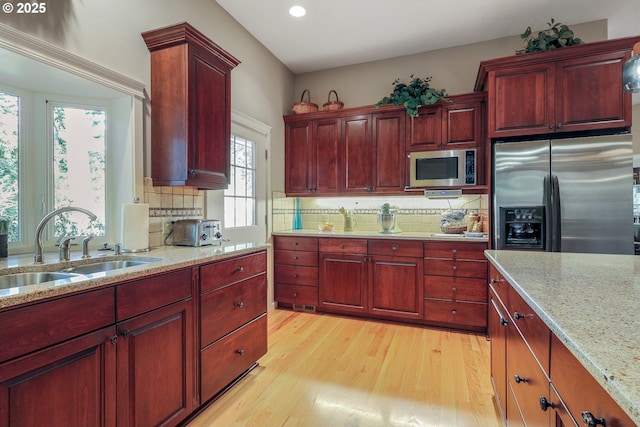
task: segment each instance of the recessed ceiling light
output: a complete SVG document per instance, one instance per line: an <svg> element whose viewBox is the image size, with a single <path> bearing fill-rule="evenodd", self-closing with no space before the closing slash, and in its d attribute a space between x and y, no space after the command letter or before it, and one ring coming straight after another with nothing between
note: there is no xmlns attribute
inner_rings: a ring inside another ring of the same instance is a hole
<svg viewBox="0 0 640 427"><path fill-rule="evenodd" d="M301 17L305 15L306 13L306 11L303 6L297 5L294 6L289 9L290 16L291 15L295 17Z"/></svg>

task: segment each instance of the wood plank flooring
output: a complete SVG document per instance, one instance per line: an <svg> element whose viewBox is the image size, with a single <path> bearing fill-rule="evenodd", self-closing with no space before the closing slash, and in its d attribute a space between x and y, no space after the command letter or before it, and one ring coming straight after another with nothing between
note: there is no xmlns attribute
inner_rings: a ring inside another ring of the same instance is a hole
<svg viewBox="0 0 640 427"><path fill-rule="evenodd" d="M269 351L259 362L259 366L188 425L192 427L214 426L292 427L481 426L500 427L500 422L495 407L489 371L489 345L484 336L331 315L304 313L278 309L268 314L269 334Z"/></svg>

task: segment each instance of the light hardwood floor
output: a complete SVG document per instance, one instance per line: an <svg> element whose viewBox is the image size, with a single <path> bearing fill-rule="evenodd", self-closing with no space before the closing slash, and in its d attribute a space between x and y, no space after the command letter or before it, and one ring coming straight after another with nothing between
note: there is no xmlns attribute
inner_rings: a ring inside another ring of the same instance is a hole
<svg viewBox="0 0 640 427"><path fill-rule="evenodd" d="M190 423L188 427L219 426L283 427L392 426L483 426L498 427L500 423L495 409L489 371L489 344L484 336L347 317L305 313L278 309L268 314L269 334L269 350L252 372Z"/></svg>

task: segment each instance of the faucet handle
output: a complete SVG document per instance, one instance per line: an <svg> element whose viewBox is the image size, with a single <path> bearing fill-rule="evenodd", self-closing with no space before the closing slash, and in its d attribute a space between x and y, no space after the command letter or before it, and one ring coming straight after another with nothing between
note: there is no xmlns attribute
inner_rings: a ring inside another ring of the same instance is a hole
<svg viewBox="0 0 640 427"><path fill-rule="evenodd" d="M92 257L89 254L89 241L93 239L94 236L90 235L83 238L82 243L82 258L84 259Z"/></svg>
<svg viewBox="0 0 640 427"><path fill-rule="evenodd" d="M65 234L59 241L60 242L59 247L59 260L62 261L69 261L70 259L70 245L71 241L75 239L75 236L69 236Z"/></svg>

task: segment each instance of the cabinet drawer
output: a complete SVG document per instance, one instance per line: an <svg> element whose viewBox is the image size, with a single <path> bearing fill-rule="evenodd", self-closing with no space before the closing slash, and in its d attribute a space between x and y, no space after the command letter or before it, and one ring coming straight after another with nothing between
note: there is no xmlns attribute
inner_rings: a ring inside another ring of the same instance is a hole
<svg viewBox="0 0 640 427"><path fill-rule="evenodd" d="M549 421L549 411L542 411L539 403L542 396L549 400L549 382L547 377L535 360L527 345L514 329L510 328L508 332L507 351L507 393L511 393L518 407L507 403L507 417L510 422L514 415L521 415L526 425L533 426L547 426Z"/></svg>
<svg viewBox="0 0 640 427"><path fill-rule="evenodd" d="M202 350L200 354L201 360L201 401L203 402L211 398L256 362L262 356L267 353L267 318L265 314L245 326Z"/></svg>
<svg viewBox="0 0 640 427"><path fill-rule="evenodd" d="M432 276L428 275L424 277L424 292L425 298L447 299L455 301L468 301L484 303L487 301L487 285L485 280L469 278L440 276Z"/></svg>
<svg viewBox="0 0 640 427"><path fill-rule="evenodd" d="M624 427L636 425L586 369L554 334L551 341L551 355L550 378L558 393L564 401L567 408L577 421L581 421L583 412L588 411L596 418L604 418L607 426L617 426Z"/></svg>
<svg viewBox="0 0 640 427"><path fill-rule="evenodd" d="M276 282L298 285L317 286L318 284L318 268L316 267L282 265L275 265L274 277Z"/></svg>
<svg viewBox="0 0 640 427"><path fill-rule="evenodd" d="M232 285L201 295L201 346L204 347L225 335L266 311L266 274L262 274Z"/></svg>
<svg viewBox="0 0 640 427"><path fill-rule="evenodd" d="M114 323L114 290L113 287L62 298L54 301L44 302L0 313L0 343L0 361L4 361L85 333L105 327Z"/></svg>
<svg viewBox="0 0 640 427"><path fill-rule="evenodd" d="M184 269L116 286L116 315L117 321L129 318L178 301L192 297L192 269Z"/></svg>
<svg viewBox="0 0 640 427"><path fill-rule="evenodd" d="M479 260L452 260L444 259L424 258L424 274L429 275L467 277L477 278L486 280L487 274L487 262Z"/></svg>
<svg viewBox="0 0 640 427"><path fill-rule="evenodd" d="M446 324L454 326L465 327L486 328L487 324L487 305L482 303L455 302L443 300L424 299L424 319L428 322L435 322L439 324Z"/></svg>
<svg viewBox="0 0 640 427"><path fill-rule="evenodd" d="M367 240L359 239L321 238L319 241L320 252L340 253L357 254L367 254Z"/></svg>
<svg viewBox="0 0 640 427"><path fill-rule="evenodd" d="M487 247L487 243L451 242L424 242L424 257L455 259L464 259L485 260L484 251Z"/></svg>
<svg viewBox="0 0 640 427"><path fill-rule="evenodd" d="M276 301L285 303L294 304L316 306L318 305L318 287L292 285L280 283L276 283L274 292Z"/></svg>
<svg viewBox="0 0 640 427"><path fill-rule="evenodd" d="M507 301L507 288L510 286L504 277L493 265L494 264L489 264L489 286L492 288L502 304L506 305Z"/></svg>
<svg viewBox="0 0 640 427"><path fill-rule="evenodd" d="M238 257L210 264L200 267L200 280L201 292L215 289L236 282L243 280L266 271L266 251Z"/></svg>
<svg viewBox="0 0 640 427"><path fill-rule="evenodd" d="M507 308L515 326L519 330L543 369L547 374L549 371L549 361L551 332L547 326L513 288L509 286L507 294L508 298Z"/></svg>
<svg viewBox="0 0 640 427"><path fill-rule="evenodd" d="M422 242L405 240L368 240L368 254L375 255L398 256L422 258L423 253Z"/></svg>
<svg viewBox="0 0 640 427"><path fill-rule="evenodd" d="M274 250L274 262L277 264L281 264L296 265L318 267L318 251L305 251L283 250Z"/></svg>
<svg viewBox="0 0 640 427"><path fill-rule="evenodd" d="M298 236L286 237L276 236L274 239L274 250L285 250L308 251L318 251L318 238L312 237L296 237Z"/></svg>

